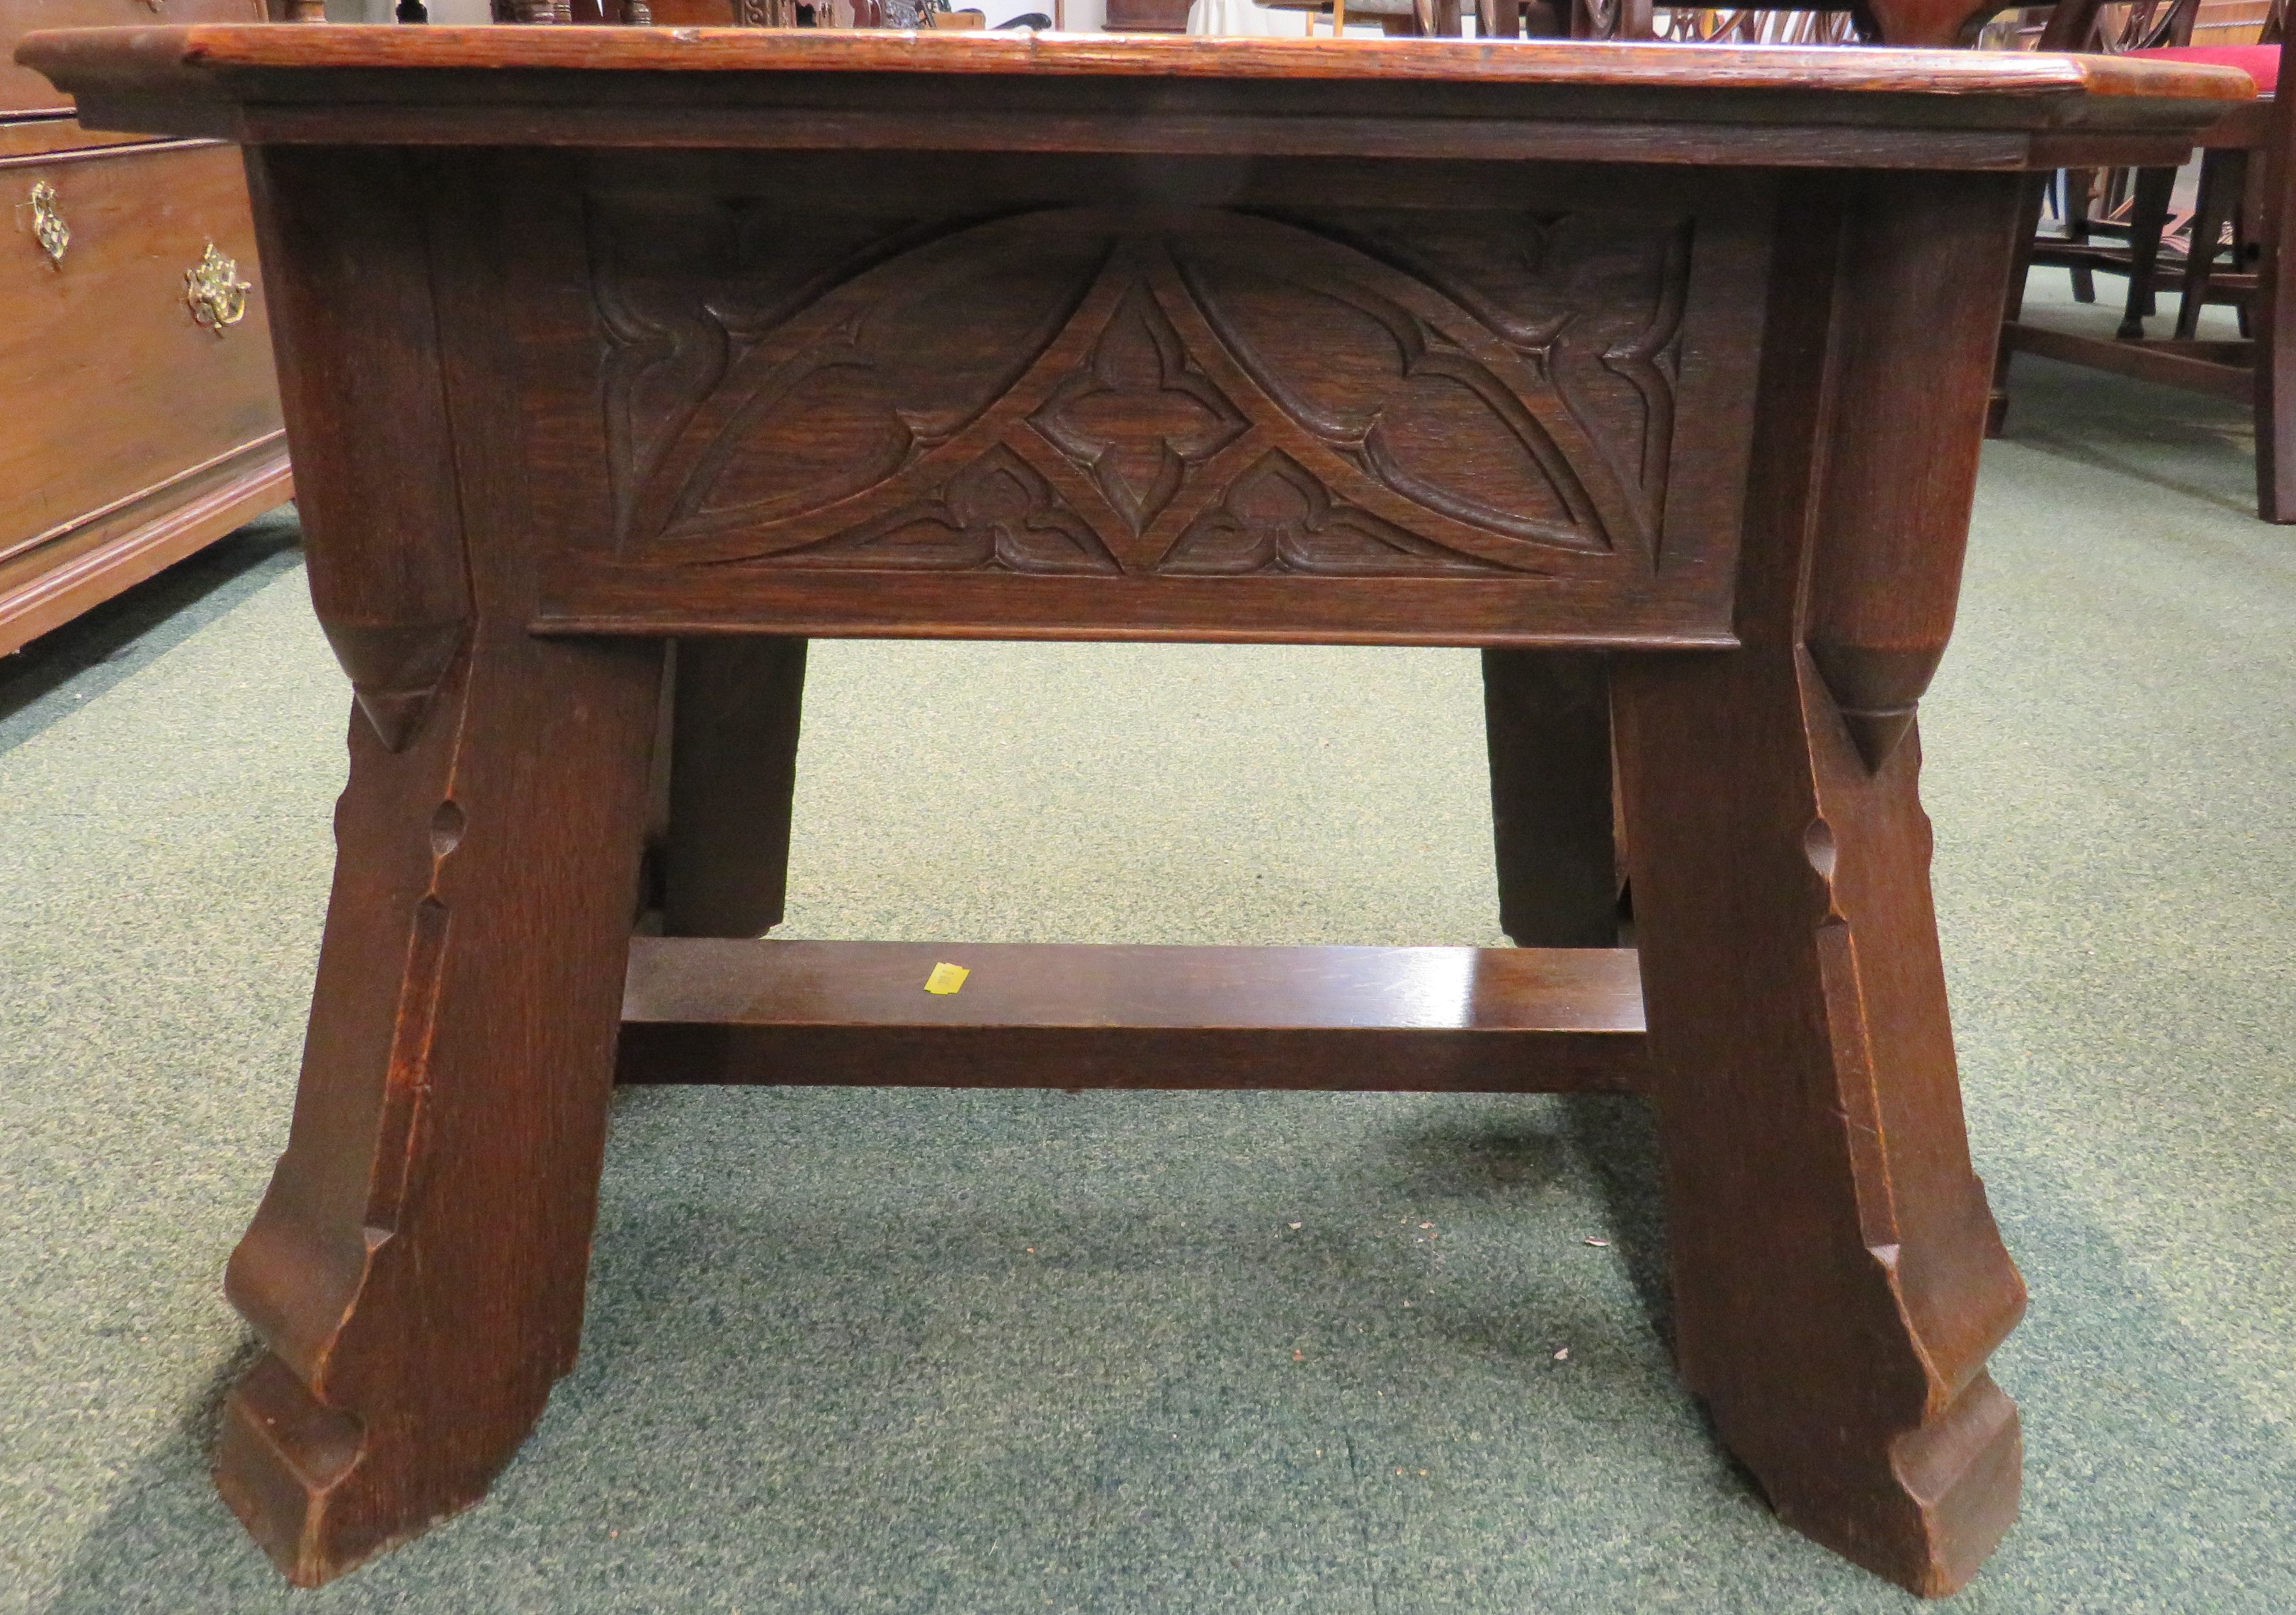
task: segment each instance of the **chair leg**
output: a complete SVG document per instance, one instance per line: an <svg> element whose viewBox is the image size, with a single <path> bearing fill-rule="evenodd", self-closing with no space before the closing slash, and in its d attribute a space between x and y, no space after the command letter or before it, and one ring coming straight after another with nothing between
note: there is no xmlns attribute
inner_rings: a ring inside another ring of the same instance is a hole
<svg viewBox="0 0 2296 1615"><path fill-rule="evenodd" d="M2272 209L2268 191L2276 164L2268 160L2247 164L2245 179L2234 215L2234 266L2244 273L2260 274ZM2254 339L2259 298L2253 293L2236 303L2238 331L2243 338Z"/></svg>
<svg viewBox="0 0 2296 1615"><path fill-rule="evenodd" d="M2116 333L2122 340L2142 340L2144 334L2143 320L2155 311L2154 280L2161 238L2164 232L2177 170L2150 168L2138 169L2130 217L2128 289L2124 316Z"/></svg>
<svg viewBox="0 0 2296 1615"><path fill-rule="evenodd" d="M1610 692L1607 661L1602 653L1487 649L1482 655L1501 928L1520 947L1615 947L1619 939L1619 879L1613 826Z"/></svg>
<svg viewBox="0 0 2296 1615"><path fill-rule="evenodd" d="M2066 240L2070 243L2086 244L2090 239L2090 209L2095 171L2087 169L2068 169L2060 171L2064 189L2064 215ZM2077 261L2069 271L2076 302L2093 305L2096 299L2095 275L2090 264Z"/></svg>
<svg viewBox="0 0 2296 1615"><path fill-rule="evenodd" d="M2265 203L2259 232L2262 242L2259 288L2252 305L2257 350L2254 362L2256 463L2259 516L2265 521L2282 524L2296 522L2296 274L2291 274L2284 245L2291 221L2296 217L2296 102L2284 103L2275 135L2277 149L2264 165Z"/></svg>
<svg viewBox="0 0 2296 1615"><path fill-rule="evenodd" d="M2234 148L2205 152L2201 168L2190 247L2186 259L2175 333L2176 340L2191 340L2196 336L2198 320L2206 303L2225 228L2235 212L2244 184L2247 152Z"/></svg>

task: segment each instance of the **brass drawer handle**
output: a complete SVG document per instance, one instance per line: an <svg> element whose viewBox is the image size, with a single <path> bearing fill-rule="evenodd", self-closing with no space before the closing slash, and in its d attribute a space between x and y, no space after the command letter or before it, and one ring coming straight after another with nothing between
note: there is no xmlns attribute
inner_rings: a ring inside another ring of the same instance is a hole
<svg viewBox="0 0 2296 1615"><path fill-rule="evenodd" d="M208 243L200 264L184 273L185 297L195 322L209 328L220 338L226 328L240 323L245 316L250 283L239 278L236 261L222 254L212 242Z"/></svg>
<svg viewBox="0 0 2296 1615"><path fill-rule="evenodd" d="M57 206L57 194L52 184L43 179L34 184L29 198L36 238L54 267L61 268L70 242L70 230Z"/></svg>

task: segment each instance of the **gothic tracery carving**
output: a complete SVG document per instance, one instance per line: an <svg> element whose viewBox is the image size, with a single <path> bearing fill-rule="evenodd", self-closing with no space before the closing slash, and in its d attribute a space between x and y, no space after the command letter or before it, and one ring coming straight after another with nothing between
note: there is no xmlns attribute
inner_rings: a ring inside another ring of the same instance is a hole
<svg viewBox="0 0 2296 1615"><path fill-rule="evenodd" d="M659 562L762 561L783 566L983 567L1027 571L1456 575L1654 565L1663 514L1691 243L1683 220L1587 215L1346 213L1309 219L1214 213L1150 225L1081 209L1049 209L957 228L752 217L737 203L698 203L674 232L622 228L611 201L593 201L609 432L622 552Z"/></svg>

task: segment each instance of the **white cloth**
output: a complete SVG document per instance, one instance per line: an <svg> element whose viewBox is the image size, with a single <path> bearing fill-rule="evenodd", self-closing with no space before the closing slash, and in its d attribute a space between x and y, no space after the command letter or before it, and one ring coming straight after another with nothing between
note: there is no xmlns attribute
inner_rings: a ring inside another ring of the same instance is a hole
<svg viewBox="0 0 2296 1615"><path fill-rule="evenodd" d="M1188 17L1187 32L1192 35L1273 37L1300 37L1308 34L1317 14L1302 11L1280 10L1257 4L1253 0L1193 0Z"/></svg>

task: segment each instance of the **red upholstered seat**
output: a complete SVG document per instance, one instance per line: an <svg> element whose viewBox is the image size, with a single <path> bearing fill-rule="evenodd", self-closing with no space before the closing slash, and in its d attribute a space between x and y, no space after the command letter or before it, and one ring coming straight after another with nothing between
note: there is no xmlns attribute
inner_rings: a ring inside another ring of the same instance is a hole
<svg viewBox="0 0 2296 1615"><path fill-rule="evenodd" d="M2237 68L2245 72L2256 82L2259 94L2274 94L2283 48L2277 45L2165 47L2128 51L2126 54L2131 58L2177 61Z"/></svg>

